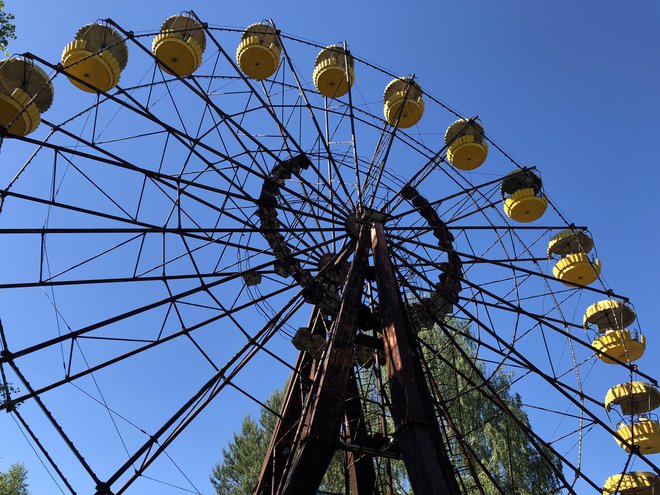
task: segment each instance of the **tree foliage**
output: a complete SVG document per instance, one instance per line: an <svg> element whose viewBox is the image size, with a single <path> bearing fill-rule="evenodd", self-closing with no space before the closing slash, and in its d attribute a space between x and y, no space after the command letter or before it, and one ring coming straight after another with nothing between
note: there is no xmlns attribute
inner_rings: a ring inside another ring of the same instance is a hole
<svg viewBox="0 0 660 495"><path fill-rule="evenodd" d="M27 479L27 471L22 464L13 464L7 472L0 472L0 495L29 495Z"/></svg>
<svg viewBox="0 0 660 495"><path fill-rule="evenodd" d="M260 416L257 422L248 415L243 420L240 433L234 433L233 438L222 451L222 459L214 468L211 475L211 482L218 495L252 495L253 490L257 483L262 463L265 457L270 439L276 424L277 417L265 408L261 408ZM337 455L331 464L321 489L332 492L344 492L344 471L341 456ZM266 402L267 407L279 412L283 398L283 390L277 388Z"/></svg>
<svg viewBox="0 0 660 495"><path fill-rule="evenodd" d="M514 375L501 369L489 370L482 361L475 359L476 345L465 335L470 336L469 325L456 319L450 319L447 327L459 328L459 332L451 331L451 338L437 326L419 329L419 335L429 372L431 389L440 390L445 398L450 398L448 410L455 423L456 431L449 432L452 460L461 472L467 489L475 485L466 462L471 456L461 456L456 434L460 435L482 461L497 484L472 460L478 481L487 495L500 495L498 485L506 495L535 495L556 493L559 479L544 457L551 459L558 470L562 467L549 452L540 452L529 439L519 424L529 427L529 420L523 409L521 397L511 391ZM255 421L248 416L244 419L241 430L222 452L222 459L213 470L211 481L218 495L250 495L257 482L259 473L276 420L275 415L262 408L259 420ZM382 462L376 468L382 486L387 476L387 469L392 473L394 494L402 495L412 494L402 461L394 461L387 467ZM345 494L345 476L342 453L338 451L320 489L332 493ZM506 405L516 421L494 402L484 386L484 376L497 392L499 399ZM268 406L274 410L279 410L284 392L277 390L269 399ZM374 405L367 404L365 414L367 422L376 423L380 416ZM392 420L388 418L388 430L393 431Z"/></svg>
<svg viewBox="0 0 660 495"><path fill-rule="evenodd" d="M4 8L5 6L3 0L0 0L0 51L7 52L7 47L10 41L11 40L16 39L15 30L14 18L13 14L6 12Z"/></svg>
<svg viewBox="0 0 660 495"><path fill-rule="evenodd" d="M17 393L20 391L15 387L10 383L6 385L0 383L0 407L7 407L12 395ZM18 407L15 404L14 407Z"/></svg>
<svg viewBox="0 0 660 495"><path fill-rule="evenodd" d="M450 415L454 420L456 429L478 458L482 460L505 494L532 495L556 493L559 483L555 470L546 459L550 460L557 470L561 469L560 462L544 449L540 452L525 433L524 428L530 428L529 418L523 409L521 397L511 391L514 375L501 369L489 371L483 361L475 359L477 345L467 337L471 335L468 323L457 319L450 319L446 328L458 328L459 332L451 331L451 338L437 326L431 329L424 328L419 333L427 363L436 385L448 397L455 398L448 407ZM486 495L497 495L501 492L481 468L472 462ZM485 386L485 377L516 420L495 402ZM455 439L453 445L454 451L458 451L458 445ZM454 460L460 464L466 463Z"/></svg>

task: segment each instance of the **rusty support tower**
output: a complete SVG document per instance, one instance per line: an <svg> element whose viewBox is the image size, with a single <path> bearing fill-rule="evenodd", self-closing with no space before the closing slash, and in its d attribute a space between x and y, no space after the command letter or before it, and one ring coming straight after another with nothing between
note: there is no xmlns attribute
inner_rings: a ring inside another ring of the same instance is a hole
<svg viewBox="0 0 660 495"><path fill-rule="evenodd" d="M458 495L459 489L423 371L420 351L415 344L410 321L403 307L403 301L396 282L382 223L362 223L355 251L344 287L336 319L330 323L325 351L316 355L301 350L293 375L288 384L280 414L262 468L255 495L315 495L337 450L345 450L351 494L355 495L381 494L374 459L380 456L399 458L404 462L413 491L421 495ZM380 309L377 325L381 340L370 344L381 348L387 370L392 417L394 430L389 448L377 448L365 427L363 404L355 374L355 349L365 277L375 278ZM312 325L322 323L315 307ZM369 258L373 258L373 268L369 266Z"/></svg>

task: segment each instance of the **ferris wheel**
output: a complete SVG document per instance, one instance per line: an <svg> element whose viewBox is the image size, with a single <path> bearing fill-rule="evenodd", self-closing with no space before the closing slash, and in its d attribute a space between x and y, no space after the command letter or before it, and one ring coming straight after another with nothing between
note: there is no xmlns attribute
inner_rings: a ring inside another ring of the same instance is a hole
<svg viewBox="0 0 660 495"><path fill-rule="evenodd" d="M0 61L0 121L1 125L0 232L4 254L0 291L3 296L0 361L3 421L16 423L62 493L138 494L157 484L164 491L201 493L179 464L218 420L236 425L254 403L267 408L264 388L288 374L284 398L254 494L315 494L335 453L344 451L345 479L353 494L391 493L386 474L394 462L404 466L411 489L417 494L514 493L478 444L481 430L498 423L522 438L557 483L553 493L653 494L660 490L653 454L660 452L660 424L653 411L660 403L656 380L644 370L645 339L631 301L603 282L608 264L596 258L596 244L587 228L569 222L544 188L540 169L517 162L488 135L479 117L461 115L429 92L432 82L392 73L356 57L345 42L327 46L285 34L270 20L239 29L209 25L190 11L167 18L158 30L135 33L109 19L81 27L56 62L30 53ZM619 456L605 459L611 478L596 478L592 463L607 442L620 446ZM592 383L606 368L621 377L604 396ZM475 396L488 403L493 416L467 421ZM505 395L497 378L503 376L518 396ZM58 107L58 92L70 94L65 108ZM530 416L517 415L513 402Z"/></svg>

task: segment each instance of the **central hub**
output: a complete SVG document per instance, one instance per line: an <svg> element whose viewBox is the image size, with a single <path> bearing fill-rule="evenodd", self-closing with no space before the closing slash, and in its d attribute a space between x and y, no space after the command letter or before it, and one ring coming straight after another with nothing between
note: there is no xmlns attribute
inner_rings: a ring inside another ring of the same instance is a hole
<svg viewBox="0 0 660 495"><path fill-rule="evenodd" d="M389 217L386 213L370 208L362 206L358 206L358 208L346 218L345 226L347 232L353 239L357 239L360 231L360 227L365 226L368 228L374 223L378 223L385 224L385 223Z"/></svg>

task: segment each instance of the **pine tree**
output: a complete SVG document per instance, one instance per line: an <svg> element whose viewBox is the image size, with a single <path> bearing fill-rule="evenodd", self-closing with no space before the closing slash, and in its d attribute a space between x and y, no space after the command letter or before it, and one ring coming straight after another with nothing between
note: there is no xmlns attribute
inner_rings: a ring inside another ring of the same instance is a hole
<svg viewBox="0 0 660 495"><path fill-rule="evenodd" d="M276 416L263 407L258 422L247 416L243 420L241 430L238 434L234 433L233 438L222 452L222 460L214 467L211 477L211 482L218 495L251 495L253 489L257 482L261 465L267 450L269 440L276 422ZM281 405L283 394L282 390L277 389L271 396L266 403L268 407L277 411Z"/></svg>
<svg viewBox="0 0 660 495"><path fill-rule="evenodd" d="M260 470L276 423L277 417L265 408L261 408L259 421L254 421L249 415L244 418L240 432L233 435L233 439L222 451L222 460L214 467L211 477L211 482L218 495L251 495L254 488L257 483ZM344 472L341 452L333 459L321 489L333 493L344 493ZM283 398L284 390L276 389L265 403L271 410L279 411Z"/></svg>

